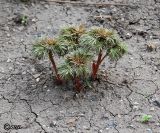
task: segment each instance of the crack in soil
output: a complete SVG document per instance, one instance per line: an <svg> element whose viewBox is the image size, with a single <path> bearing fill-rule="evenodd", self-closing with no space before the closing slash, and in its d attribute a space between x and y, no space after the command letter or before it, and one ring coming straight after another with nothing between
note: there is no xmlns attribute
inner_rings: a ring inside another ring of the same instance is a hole
<svg viewBox="0 0 160 133"><path fill-rule="evenodd" d="M45 132L43 133L47 133L48 132L44 129L42 124L38 121L37 122L38 115L33 111L31 106L28 101L29 100L23 99L21 98L20 100L25 102L28 106L30 110L30 111L35 117L34 122L35 120L35 124L36 122L40 127L42 130L43 131Z"/></svg>

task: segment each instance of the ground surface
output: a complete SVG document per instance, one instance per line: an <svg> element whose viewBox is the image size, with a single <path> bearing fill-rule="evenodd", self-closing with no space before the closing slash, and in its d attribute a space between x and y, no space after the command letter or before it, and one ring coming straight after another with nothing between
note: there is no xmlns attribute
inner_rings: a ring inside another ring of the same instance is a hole
<svg viewBox="0 0 160 133"><path fill-rule="evenodd" d="M28 5L22 3L5 0L0 0L0 132L3 133L51 133L160 133L160 0L125 0L131 6L114 6L103 8L66 5L50 4L43 2L32 3ZM31 52L33 42L39 37L55 35L59 27L70 24L79 24L84 22L88 27L96 25L111 28L115 28L128 45L128 54L118 61L116 65L106 59L106 63L103 69L107 71L108 79L104 80L102 77L101 83L95 83L95 88L87 91L76 98L73 99L74 91L63 88L56 87L53 83L51 71L49 65L48 60L40 61L35 59ZM22 13L28 15L30 19L29 23L26 27L14 24L13 19L17 13ZM151 114L152 118L149 123L143 124L139 121L142 114ZM21 125L22 129L15 130L11 129L7 131L3 128L6 123L13 125ZM93 16L100 15L112 15L112 21L107 19L101 20L95 20ZM152 43L158 48L151 52L147 51L147 44ZM121 0L110 0L110 2L121 2Z"/></svg>

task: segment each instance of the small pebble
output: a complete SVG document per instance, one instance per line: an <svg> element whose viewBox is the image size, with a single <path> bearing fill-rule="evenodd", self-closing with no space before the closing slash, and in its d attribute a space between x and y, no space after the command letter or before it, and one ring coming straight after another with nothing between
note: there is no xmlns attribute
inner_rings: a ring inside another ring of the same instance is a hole
<svg viewBox="0 0 160 133"><path fill-rule="evenodd" d="M83 117L86 116L82 113L78 115L81 117Z"/></svg>
<svg viewBox="0 0 160 133"><path fill-rule="evenodd" d="M137 102L132 103L135 105L139 105L139 103Z"/></svg>
<svg viewBox="0 0 160 133"><path fill-rule="evenodd" d="M34 74L33 76L34 78L38 78L41 74Z"/></svg>
<svg viewBox="0 0 160 133"><path fill-rule="evenodd" d="M39 82L40 78L37 78L36 81Z"/></svg>
<svg viewBox="0 0 160 133"><path fill-rule="evenodd" d="M24 26L19 26L21 27L18 27L19 32L20 31L24 30Z"/></svg>
<svg viewBox="0 0 160 133"><path fill-rule="evenodd" d="M104 119L108 119L108 114L104 114L103 117Z"/></svg>
<svg viewBox="0 0 160 133"><path fill-rule="evenodd" d="M133 106L133 110L139 110L139 107L137 106Z"/></svg>
<svg viewBox="0 0 160 133"><path fill-rule="evenodd" d="M121 99L120 102L123 102L123 99Z"/></svg>
<svg viewBox="0 0 160 133"><path fill-rule="evenodd" d="M43 89L47 88L46 84L43 88L45 88Z"/></svg>
<svg viewBox="0 0 160 133"><path fill-rule="evenodd" d="M74 127L69 127L69 131L72 132L74 131Z"/></svg>
<svg viewBox="0 0 160 133"><path fill-rule="evenodd" d="M47 10L49 7L49 5L45 4L44 6Z"/></svg>
<svg viewBox="0 0 160 133"><path fill-rule="evenodd" d="M11 35L9 34L7 34L7 37L11 37Z"/></svg>
<svg viewBox="0 0 160 133"><path fill-rule="evenodd" d="M134 125L131 124L127 126L127 127L135 129Z"/></svg>
<svg viewBox="0 0 160 133"><path fill-rule="evenodd" d="M35 87L37 85L32 85L30 86Z"/></svg>
<svg viewBox="0 0 160 133"><path fill-rule="evenodd" d="M150 44L147 44L147 49L149 52L154 51L156 51L157 47L156 44L152 43L148 43Z"/></svg>
<svg viewBox="0 0 160 133"><path fill-rule="evenodd" d="M121 21L125 21L125 19L123 18L121 18Z"/></svg>
<svg viewBox="0 0 160 133"><path fill-rule="evenodd" d="M58 123L55 121L53 121L53 124L56 125Z"/></svg>
<svg viewBox="0 0 160 133"><path fill-rule="evenodd" d="M90 130L90 127L86 126L84 126L82 127L86 130Z"/></svg>
<svg viewBox="0 0 160 133"><path fill-rule="evenodd" d="M153 133L151 129L146 129L147 133Z"/></svg>
<svg viewBox="0 0 160 133"><path fill-rule="evenodd" d="M23 74L21 75L25 75L26 73L26 71L25 71L21 73Z"/></svg>
<svg viewBox="0 0 160 133"><path fill-rule="evenodd" d="M7 60L7 63L11 62L11 59L9 57Z"/></svg>
<svg viewBox="0 0 160 133"><path fill-rule="evenodd" d="M14 68L10 67L9 66L9 70L12 70Z"/></svg>
<svg viewBox="0 0 160 133"><path fill-rule="evenodd" d="M20 42L24 42L24 39L20 39Z"/></svg>
<svg viewBox="0 0 160 133"><path fill-rule="evenodd" d="M131 33L127 33L126 35L126 39L130 39L132 36L132 34Z"/></svg>
<svg viewBox="0 0 160 133"><path fill-rule="evenodd" d="M52 121L54 122L50 123L50 127L55 127L57 125L56 122L57 121Z"/></svg>
<svg viewBox="0 0 160 133"><path fill-rule="evenodd" d="M155 109L156 108L152 107L151 106L150 111L154 111Z"/></svg>
<svg viewBox="0 0 160 133"><path fill-rule="evenodd" d="M35 72L35 69L33 68L30 70L33 72Z"/></svg>
<svg viewBox="0 0 160 133"><path fill-rule="evenodd" d="M36 19L34 18L33 17L32 22L36 22Z"/></svg>
<svg viewBox="0 0 160 133"><path fill-rule="evenodd" d="M118 113L118 118L122 118L123 117L119 114Z"/></svg>

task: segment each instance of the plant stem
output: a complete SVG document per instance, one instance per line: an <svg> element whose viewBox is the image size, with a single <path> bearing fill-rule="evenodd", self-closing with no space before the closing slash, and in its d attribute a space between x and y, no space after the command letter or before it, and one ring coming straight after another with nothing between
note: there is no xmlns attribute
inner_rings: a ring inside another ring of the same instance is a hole
<svg viewBox="0 0 160 133"><path fill-rule="evenodd" d="M98 58L96 62L93 62L92 67L92 77L94 81L97 77L97 74L99 67L102 55L102 51L101 49L98 55Z"/></svg>
<svg viewBox="0 0 160 133"><path fill-rule="evenodd" d="M80 78L79 77L75 77L75 88L78 93L80 93L81 89L82 91L82 86L80 82Z"/></svg>
<svg viewBox="0 0 160 133"><path fill-rule="evenodd" d="M100 63L104 62L103 61L107 56L107 54L105 54L101 59Z"/></svg>
<svg viewBox="0 0 160 133"><path fill-rule="evenodd" d="M58 83L61 84L62 82L62 80L59 74L58 75L58 70L54 59L53 56L52 51L50 49L48 53L49 59L51 61L53 69L55 73L56 77Z"/></svg>
<svg viewBox="0 0 160 133"><path fill-rule="evenodd" d="M94 81L97 77L97 73L99 69L99 67L107 55L106 53L102 58L102 51L101 49L98 55L98 58L96 62L97 63L93 62L92 67L92 77Z"/></svg>
<svg viewBox="0 0 160 133"><path fill-rule="evenodd" d="M97 67L95 62L93 62L92 65L92 77L95 81L96 76L95 78L96 72L96 67Z"/></svg>

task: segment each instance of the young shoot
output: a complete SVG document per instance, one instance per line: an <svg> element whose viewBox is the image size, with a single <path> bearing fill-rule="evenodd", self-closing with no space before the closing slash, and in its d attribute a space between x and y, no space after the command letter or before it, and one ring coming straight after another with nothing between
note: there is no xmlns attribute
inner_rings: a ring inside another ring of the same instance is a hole
<svg viewBox="0 0 160 133"><path fill-rule="evenodd" d="M143 115L141 118L141 122L144 123L150 122L148 121L153 117L150 115L145 115L147 114Z"/></svg>
<svg viewBox="0 0 160 133"><path fill-rule="evenodd" d="M66 47L64 47L58 43L59 42L55 39L49 38L47 38L43 39L37 42L33 47L33 52L36 57L40 59L45 58L47 55L52 65L52 67L56 76L57 83L60 84L62 83L62 81L59 74L58 75L58 71L56 63L54 57L55 54L61 54L65 48Z"/></svg>
<svg viewBox="0 0 160 133"><path fill-rule="evenodd" d="M77 50L72 52L66 56L65 61L59 68L59 73L62 77L64 79L68 80L72 80L74 82L76 91L79 92L83 89L83 87L82 83L83 79L86 79L89 73L89 64L88 64L90 60L92 57L92 55L84 50L85 49L79 49Z"/></svg>
<svg viewBox="0 0 160 133"><path fill-rule="evenodd" d="M127 51L126 45L122 42L120 40L114 32L110 30L102 28L94 28L92 29L81 37L81 43L85 48L96 52L94 53L97 54L97 59L93 61L92 66L92 78L94 81L97 77L97 74L100 67L100 66L104 60L107 56L112 60L117 60L123 56Z"/></svg>

